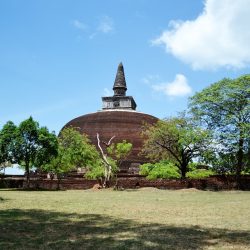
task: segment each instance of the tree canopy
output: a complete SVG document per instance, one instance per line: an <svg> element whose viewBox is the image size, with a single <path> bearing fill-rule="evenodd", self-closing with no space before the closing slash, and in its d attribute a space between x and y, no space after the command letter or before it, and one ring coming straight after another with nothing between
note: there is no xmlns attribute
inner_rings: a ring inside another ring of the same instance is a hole
<svg viewBox="0 0 250 250"><path fill-rule="evenodd" d="M146 125L141 135L145 138L144 146L143 144L142 154L146 155L149 159L158 161L161 160L169 160L175 164L178 168L181 174L184 179L188 170L188 164L195 158L202 155L205 151L210 141L210 137L209 132L205 130L198 127L194 126L190 119L183 116L179 116L181 117L167 119L158 121L155 125Z"/></svg>
<svg viewBox="0 0 250 250"><path fill-rule="evenodd" d="M25 168L27 180L27 185L29 188L30 174L30 169L33 167L39 168L43 164L50 161L53 156L57 155L57 139L55 133L50 133L46 127L41 127L40 129L38 122L34 121L32 117L22 122L17 126L12 122L7 122L3 127L0 134L1 162L7 161L12 163L16 163Z"/></svg>
<svg viewBox="0 0 250 250"><path fill-rule="evenodd" d="M119 169L123 161L127 158L130 153L132 149L133 145L125 140L121 141L123 142L112 143L107 149L107 151L110 157L115 160L118 166Z"/></svg>
<svg viewBox="0 0 250 250"><path fill-rule="evenodd" d="M110 183L110 179L118 172L120 167L122 163L127 157L130 153L132 149L132 144L125 140L121 141L123 142L111 143L115 136L114 136L107 142L101 141L99 133L98 135L97 133L98 147L101 153L102 159L101 164L99 164L93 165L88 168L88 171L85 176L88 178L92 179L96 179L96 178L100 179L101 183L103 187L108 187ZM117 175L116 177L116 187L117 185ZM105 146L105 148L102 147Z"/></svg>
<svg viewBox="0 0 250 250"><path fill-rule="evenodd" d="M190 110L196 119L202 126L212 131L214 140L213 142L215 153L212 158L214 162L215 158L221 167L226 165L231 168L233 173L236 173L238 177L244 169L249 168L250 160L250 152L249 148L250 134L250 75L245 75L235 79L230 79L226 78L211 85L193 96L190 100Z"/></svg>
<svg viewBox="0 0 250 250"><path fill-rule="evenodd" d="M74 128L69 127L62 130L58 138L58 152L57 156L52 159L49 163L43 165L43 169L53 174L57 175L59 181L62 175L72 170L83 167L83 168L91 166L95 166L101 163L99 154L94 146L90 144L90 142L87 136L81 133Z"/></svg>
<svg viewBox="0 0 250 250"><path fill-rule="evenodd" d="M16 137L17 129L17 128L13 122L10 121L5 124L0 132L0 164L4 164L3 165L7 162L11 162L13 163L15 161L14 156L13 148L14 138Z"/></svg>

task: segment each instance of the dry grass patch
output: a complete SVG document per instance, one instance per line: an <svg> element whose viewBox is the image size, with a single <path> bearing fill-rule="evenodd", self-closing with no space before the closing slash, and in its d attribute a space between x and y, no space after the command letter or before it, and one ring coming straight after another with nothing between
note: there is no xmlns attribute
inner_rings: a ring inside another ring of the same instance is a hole
<svg viewBox="0 0 250 250"><path fill-rule="evenodd" d="M151 188L121 191L103 190L97 192L92 190L82 191L35 191L31 192L0 190L0 249L250 249L250 192L216 192L189 190L168 191Z"/></svg>

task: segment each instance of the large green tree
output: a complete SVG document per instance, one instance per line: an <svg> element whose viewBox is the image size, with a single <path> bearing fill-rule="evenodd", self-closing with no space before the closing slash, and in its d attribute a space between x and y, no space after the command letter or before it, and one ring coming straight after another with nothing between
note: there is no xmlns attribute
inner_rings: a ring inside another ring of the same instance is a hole
<svg viewBox="0 0 250 250"><path fill-rule="evenodd" d="M4 168L8 166L12 166L10 165L15 162L15 160L13 152L13 146L15 135L16 137L17 128L13 122L10 121L5 124L0 132L0 169Z"/></svg>
<svg viewBox="0 0 250 250"><path fill-rule="evenodd" d="M27 184L28 188L30 184L30 169L33 167L39 168L43 164L50 161L53 156L57 155L57 147L58 147L56 135L54 133L50 133L46 127L41 127L40 129L38 122L34 121L32 117L31 117L24 121L22 121L19 126L15 126L13 122L7 122L1 131L0 138L0 144L3 160L18 164L25 169Z"/></svg>
<svg viewBox="0 0 250 250"><path fill-rule="evenodd" d="M209 129L213 132L215 149L216 152L215 157L217 157L221 165L229 164L239 181L241 172L246 168L249 167L250 161L249 149L250 131L250 75L245 75L235 79L230 79L226 78L211 85L193 96L190 101L190 110L200 123L203 126Z"/></svg>
<svg viewBox="0 0 250 250"><path fill-rule="evenodd" d="M142 154L146 155L149 159L157 161L162 160L169 160L175 164L178 168L181 174L181 178L185 178L188 170L188 166L191 161L195 158L201 156L206 150L207 146L210 142L210 137L209 132L205 130L198 127L194 126L191 120L183 116L179 116L181 117L167 119L158 121L155 125L146 125L142 133L142 135L145 139L142 151Z"/></svg>
<svg viewBox="0 0 250 250"><path fill-rule="evenodd" d="M0 165L5 165L6 162L11 162L13 163L15 161L13 153L13 149L14 143L13 138L15 138L16 137L17 129L16 125L12 122L10 121L5 124L0 132Z"/></svg>
<svg viewBox="0 0 250 250"><path fill-rule="evenodd" d="M90 142L86 135L82 134L74 128L70 127L62 130L58 138L58 155L51 160L48 164L44 164L43 167L44 170L54 175L57 175L58 185L59 189L61 179L64 174L76 169L77 167L83 168L87 168L101 165L101 160L98 152L94 146L90 144Z"/></svg>

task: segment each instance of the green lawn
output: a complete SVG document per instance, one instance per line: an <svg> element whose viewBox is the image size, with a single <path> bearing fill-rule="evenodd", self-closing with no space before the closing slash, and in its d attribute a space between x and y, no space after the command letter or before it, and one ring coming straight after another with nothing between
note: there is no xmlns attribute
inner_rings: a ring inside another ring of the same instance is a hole
<svg viewBox="0 0 250 250"><path fill-rule="evenodd" d="M250 192L233 191L223 192L198 191L193 189L176 191L160 190L149 188L144 189L121 191L104 190L70 191L26 191L0 190L0 249L138 249L250 249Z"/></svg>

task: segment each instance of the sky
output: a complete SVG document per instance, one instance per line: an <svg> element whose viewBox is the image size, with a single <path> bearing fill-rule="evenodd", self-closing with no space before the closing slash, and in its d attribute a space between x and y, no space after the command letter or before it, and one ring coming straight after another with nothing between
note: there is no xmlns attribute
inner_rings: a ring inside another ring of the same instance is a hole
<svg viewBox="0 0 250 250"><path fill-rule="evenodd" d="M234 78L249 73L250 65L250 0L177 0L173 1L161 0L52 0L0 0L0 129L9 120L17 124L31 116L42 126L47 126L49 130L58 133L67 122L79 116L101 110L101 97L113 95L112 89L118 65L123 62L128 90L126 95L132 95L137 103L137 110L161 118L173 116L186 109L189 97L225 77Z"/></svg>

